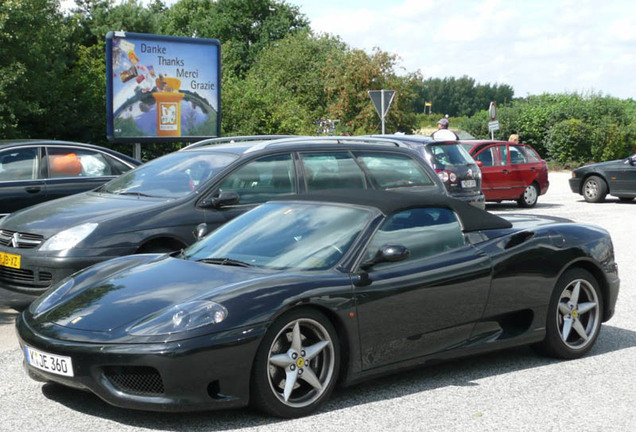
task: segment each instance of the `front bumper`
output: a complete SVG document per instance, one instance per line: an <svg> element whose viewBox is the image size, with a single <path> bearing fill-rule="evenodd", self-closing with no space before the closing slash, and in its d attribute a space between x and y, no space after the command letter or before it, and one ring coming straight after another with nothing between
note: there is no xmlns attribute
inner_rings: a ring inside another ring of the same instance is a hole
<svg viewBox="0 0 636 432"><path fill-rule="evenodd" d="M22 315L15 321L21 348L25 352L25 345L53 354L71 357L75 376L67 377L46 372L29 365L25 359L24 364L29 376L40 381L53 381L67 386L90 391L108 403L123 408L156 411L189 411L219 409L246 406L249 401L249 389L252 363L263 333L259 331L249 332L250 336L241 338L241 332L231 331L172 342L143 344L107 344L64 341L43 336L32 329Z"/></svg>
<svg viewBox="0 0 636 432"><path fill-rule="evenodd" d="M15 293L20 294L25 301L35 299L56 283L76 272L97 263L126 254L126 251L100 250L83 250L75 251L75 256L47 256L35 249L21 249L0 247L1 252L20 256L20 269L0 266L0 299L4 297L15 297Z"/></svg>
<svg viewBox="0 0 636 432"><path fill-rule="evenodd" d="M573 177L569 179L569 184L571 191L577 194L581 194L581 180L582 179Z"/></svg>

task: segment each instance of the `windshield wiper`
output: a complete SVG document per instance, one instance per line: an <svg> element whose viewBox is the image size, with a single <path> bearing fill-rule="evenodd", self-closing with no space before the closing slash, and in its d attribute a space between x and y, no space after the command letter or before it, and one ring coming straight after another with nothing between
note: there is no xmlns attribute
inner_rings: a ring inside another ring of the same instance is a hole
<svg viewBox="0 0 636 432"><path fill-rule="evenodd" d="M119 195L131 195L141 197L154 197L153 195L149 195L144 193L138 192L120 192L116 194Z"/></svg>
<svg viewBox="0 0 636 432"><path fill-rule="evenodd" d="M225 257L220 258L205 258L197 260L197 262L201 262L205 263L223 265L229 265L243 267L252 267L253 265L249 263L242 261Z"/></svg>

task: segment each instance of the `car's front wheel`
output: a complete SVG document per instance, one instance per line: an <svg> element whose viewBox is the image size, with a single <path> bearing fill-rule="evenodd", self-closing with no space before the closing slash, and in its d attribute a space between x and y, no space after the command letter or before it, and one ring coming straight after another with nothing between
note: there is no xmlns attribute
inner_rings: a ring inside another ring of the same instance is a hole
<svg viewBox="0 0 636 432"><path fill-rule="evenodd" d="M605 198L608 192L608 188L606 182L601 178L597 176L591 176L587 179L586 179L583 185L583 196L586 201L592 203L598 203L604 201Z"/></svg>
<svg viewBox="0 0 636 432"><path fill-rule="evenodd" d="M299 309L286 314L275 321L266 334L256 355L253 369L251 399L254 406L260 410L272 415L289 418L308 415L328 398L335 385L339 369L340 349L336 331L330 321L320 312L310 309Z"/></svg>
<svg viewBox="0 0 636 432"><path fill-rule="evenodd" d="M528 185L517 201L519 206L525 208L530 208L535 206L538 200L539 193L536 183L531 183L533 184Z"/></svg>
<svg viewBox="0 0 636 432"><path fill-rule="evenodd" d="M569 270L563 274L556 285L549 305L546 330L546 338L536 346L542 352L553 357L568 359L579 358L588 352L594 344L599 334L602 321L603 300L597 281L592 274L585 270L576 268Z"/></svg>

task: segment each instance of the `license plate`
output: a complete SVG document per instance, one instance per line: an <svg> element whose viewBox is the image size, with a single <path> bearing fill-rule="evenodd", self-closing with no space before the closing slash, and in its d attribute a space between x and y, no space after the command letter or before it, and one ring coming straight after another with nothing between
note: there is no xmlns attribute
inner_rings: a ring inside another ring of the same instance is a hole
<svg viewBox="0 0 636 432"><path fill-rule="evenodd" d="M21 260L21 256L20 255L5 253L0 252L0 266L10 267L11 268L20 269Z"/></svg>
<svg viewBox="0 0 636 432"><path fill-rule="evenodd" d="M461 183L462 188L472 188L476 187L476 181L474 180L462 180Z"/></svg>
<svg viewBox="0 0 636 432"><path fill-rule="evenodd" d="M34 367L44 371L59 375L73 377L74 375L71 357L56 355L41 351L25 345L25 351L27 363Z"/></svg>

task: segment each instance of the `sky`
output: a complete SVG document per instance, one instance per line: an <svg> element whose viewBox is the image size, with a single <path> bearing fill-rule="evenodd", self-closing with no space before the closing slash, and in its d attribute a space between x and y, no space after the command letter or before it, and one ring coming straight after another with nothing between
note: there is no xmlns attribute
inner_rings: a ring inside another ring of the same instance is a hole
<svg viewBox="0 0 636 432"><path fill-rule="evenodd" d="M507 84L512 86L517 97L545 93L575 92L585 94L599 94L636 99L636 2L632 0L335 0L286 0L290 4L299 6L300 12L309 17L313 31L337 35L350 46L370 52L375 47L400 57L397 74L420 71L424 78L460 77L466 75L483 84Z"/></svg>
<svg viewBox="0 0 636 432"><path fill-rule="evenodd" d="M425 79L469 76L481 84L507 84L513 87L516 97L546 93L576 92L582 94L604 94L624 99L636 97L636 1L632 0L303 0L284 0L289 4L296 5L309 20L314 31L338 36L351 47L371 53L374 48L399 56L397 74L405 74L419 71ZM163 0L168 6L177 0Z"/></svg>

